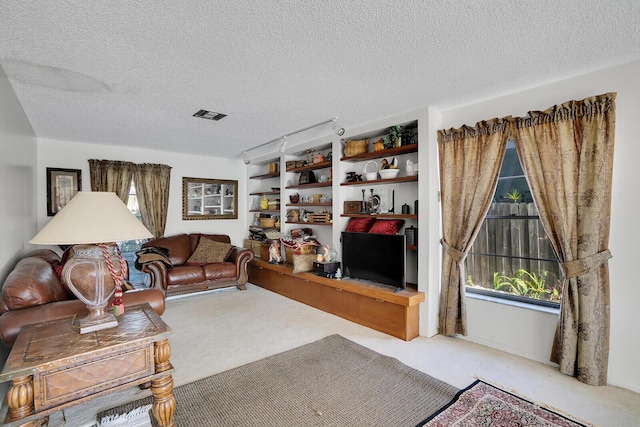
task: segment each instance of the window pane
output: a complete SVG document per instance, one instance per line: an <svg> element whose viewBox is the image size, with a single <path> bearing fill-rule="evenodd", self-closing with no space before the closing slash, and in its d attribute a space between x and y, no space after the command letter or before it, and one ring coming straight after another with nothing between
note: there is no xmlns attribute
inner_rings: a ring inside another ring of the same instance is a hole
<svg viewBox="0 0 640 427"><path fill-rule="evenodd" d="M540 220L513 144L509 142L491 207L465 262L468 288L472 293L474 289L490 290L497 297L508 295L525 298L533 302L538 300L559 302L560 298L561 271L554 252Z"/></svg>

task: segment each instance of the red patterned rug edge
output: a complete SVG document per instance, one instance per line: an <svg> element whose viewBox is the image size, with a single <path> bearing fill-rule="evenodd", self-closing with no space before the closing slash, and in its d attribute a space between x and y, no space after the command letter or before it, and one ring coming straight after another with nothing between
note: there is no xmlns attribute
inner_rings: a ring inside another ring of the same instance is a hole
<svg viewBox="0 0 640 427"><path fill-rule="evenodd" d="M521 395L516 392L507 390L503 387L481 379L477 379L465 388L460 390L452 399L451 401L417 425L417 427L429 426L431 421L437 418L442 414L458 403L462 396L476 388L480 384L486 386L499 392L504 393L516 399L520 400L541 410L565 420L573 426L580 427L598 427L595 425L568 414L560 410L549 405L536 402L526 397Z"/></svg>

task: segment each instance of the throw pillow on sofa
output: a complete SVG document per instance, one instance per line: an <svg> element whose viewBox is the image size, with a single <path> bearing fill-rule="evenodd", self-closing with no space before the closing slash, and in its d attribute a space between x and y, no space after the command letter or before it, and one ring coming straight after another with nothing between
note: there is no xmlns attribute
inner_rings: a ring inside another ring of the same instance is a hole
<svg viewBox="0 0 640 427"><path fill-rule="evenodd" d="M216 241L203 237L201 237L196 248L187 261L187 264L193 265L223 262L227 259L234 247L233 245L226 243Z"/></svg>

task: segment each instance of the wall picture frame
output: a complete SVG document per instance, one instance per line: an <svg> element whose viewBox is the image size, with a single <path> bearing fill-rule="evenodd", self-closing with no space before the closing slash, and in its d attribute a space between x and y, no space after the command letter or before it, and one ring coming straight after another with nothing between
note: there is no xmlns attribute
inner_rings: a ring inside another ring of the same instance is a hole
<svg viewBox="0 0 640 427"><path fill-rule="evenodd" d="M49 168L46 169L47 189L47 216L53 216L58 212L75 196L78 191L81 191L81 169Z"/></svg>
<svg viewBox="0 0 640 427"><path fill-rule="evenodd" d="M182 177L182 183L183 191L182 220L203 220L238 219L238 180L213 179Z"/></svg>

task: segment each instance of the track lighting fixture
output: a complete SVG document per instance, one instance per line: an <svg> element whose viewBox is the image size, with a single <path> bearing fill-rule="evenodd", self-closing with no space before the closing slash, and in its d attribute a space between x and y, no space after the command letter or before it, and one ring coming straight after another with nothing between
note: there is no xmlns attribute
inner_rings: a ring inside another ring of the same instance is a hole
<svg viewBox="0 0 640 427"><path fill-rule="evenodd" d="M334 131L335 134L339 136L343 136L345 132L345 130L343 127L337 128L336 129L336 124L337 118L333 118L332 121L333 122L332 127Z"/></svg>
<svg viewBox="0 0 640 427"><path fill-rule="evenodd" d="M248 151L254 150L273 143L277 141L282 140L279 149L280 153L285 153L287 145L287 137L318 127L325 124L332 123L332 128L335 134L342 136L345 132L345 128L337 128L336 125L337 118L333 116L333 118L314 124L286 134L262 144L256 146L248 149L242 152L242 156L245 164L249 164L250 160L247 154Z"/></svg>

